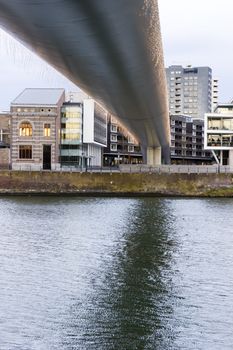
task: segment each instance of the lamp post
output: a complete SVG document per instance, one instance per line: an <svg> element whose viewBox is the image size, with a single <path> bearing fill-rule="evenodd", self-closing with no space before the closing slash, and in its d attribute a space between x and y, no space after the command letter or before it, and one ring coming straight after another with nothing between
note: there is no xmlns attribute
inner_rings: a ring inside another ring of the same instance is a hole
<svg viewBox="0 0 233 350"><path fill-rule="evenodd" d="M83 171L83 164L84 154L86 153L82 152L81 155L81 171Z"/></svg>

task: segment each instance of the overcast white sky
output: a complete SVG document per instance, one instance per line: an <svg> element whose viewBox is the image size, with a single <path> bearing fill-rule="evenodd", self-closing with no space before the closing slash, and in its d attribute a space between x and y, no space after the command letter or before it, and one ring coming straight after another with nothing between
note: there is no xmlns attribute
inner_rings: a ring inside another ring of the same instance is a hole
<svg viewBox="0 0 233 350"><path fill-rule="evenodd" d="M161 25L166 66L173 64L177 64L199 66L210 66L213 70L213 75L219 79L220 101L229 101L233 96L233 84L232 80L233 72L233 29L232 24L233 0L159 0ZM0 82L1 86L0 101L0 110L5 110L9 109L10 102L26 87L63 87L69 90L76 90L75 86L68 81L42 61L0 30Z"/></svg>
<svg viewBox="0 0 233 350"><path fill-rule="evenodd" d="M191 64L194 66L210 66L213 70L213 76L219 78L219 101L224 102L233 99L233 21L232 17L233 11L233 0L159 0L161 25L165 58L165 65L179 64L186 65Z"/></svg>

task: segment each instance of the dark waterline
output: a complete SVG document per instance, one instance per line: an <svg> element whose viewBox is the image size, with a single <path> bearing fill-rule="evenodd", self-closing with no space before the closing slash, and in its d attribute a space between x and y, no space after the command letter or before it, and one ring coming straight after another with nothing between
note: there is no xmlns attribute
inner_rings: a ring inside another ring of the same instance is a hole
<svg viewBox="0 0 233 350"><path fill-rule="evenodd" d="M233 303L233 199L194 199L126 198L24 197L0 198L0 221L1 225L0 244L0 349L5 350L108 349L157 349L161 350L176 349L233 349L233 317L232 313Z"/></svg>

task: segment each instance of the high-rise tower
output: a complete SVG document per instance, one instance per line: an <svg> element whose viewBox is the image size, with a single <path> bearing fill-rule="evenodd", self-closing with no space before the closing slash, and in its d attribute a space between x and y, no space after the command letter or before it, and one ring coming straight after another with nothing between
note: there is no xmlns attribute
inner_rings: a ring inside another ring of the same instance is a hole
<svg viewBox="0 0 233 350"><path fill-rule="evenodd" d="M216 104L217 100L216 89L213 89L212 69L208 67L196 67L188 66L184 68L180 65L172 65L166 69L167 84L168 88L170 114L185 114L193 117L194 118L199 118L204 119L204 113L211 112L214 103ZM212 92L215 91L215 94Z"/></svg>

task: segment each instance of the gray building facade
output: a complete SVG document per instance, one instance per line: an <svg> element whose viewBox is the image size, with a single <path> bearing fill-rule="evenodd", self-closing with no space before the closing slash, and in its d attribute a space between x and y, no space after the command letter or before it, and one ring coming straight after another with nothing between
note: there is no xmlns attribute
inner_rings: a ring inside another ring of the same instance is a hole
<svg viewBox="0 0 233 350"><path fill-rule="evenodd" d="M108 117L108 125L107 142L107 146L104 150L103 157L103 165L108 166L113 166L121 164L141 164L143 161L141 149L139 142L136 139L120 122L117 118L109 114Z"/></svg>
<svg viewBox="0 0 233 350"><path fill-rule="evenodd" d="M213 87L212 70L208 67L196 67L188 66L184 68L180 65L173 65L166 68L166 74L168 91L169 101L169 106L170 114L175 115L185 114L195 118L199 118L204 119L204 114L211 111L213 107L213 98L215 98L214 102L216 105L216 88L215 91L215 96L213 96Z"/></svg>
<svg viewBox="0 0 233 350"><path fill-rule="evenodd" d="M204 149L204 120L200 119L193 119L192 117L183 115L170 115L171 137L171 160L172 164L209 164L212 162L213 158L211 151Z"/></svg>

